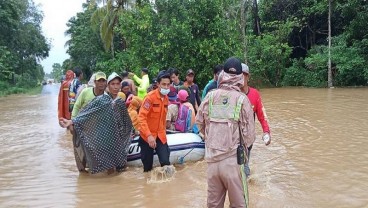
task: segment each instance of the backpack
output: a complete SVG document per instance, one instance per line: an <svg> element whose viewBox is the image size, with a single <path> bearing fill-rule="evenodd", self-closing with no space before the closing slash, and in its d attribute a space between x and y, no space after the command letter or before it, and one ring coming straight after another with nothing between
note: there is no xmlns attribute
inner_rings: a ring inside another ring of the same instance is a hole
<svg viewBox="0 0 368 208"><path fill-rule="evenodd" d="M179 105L177 121L176 119L175 124L175 129L178 131L183 132L183 133L188 131L189 129L190 131L191 123L191 113L192 113L189 107L180 103Z"/></svg>

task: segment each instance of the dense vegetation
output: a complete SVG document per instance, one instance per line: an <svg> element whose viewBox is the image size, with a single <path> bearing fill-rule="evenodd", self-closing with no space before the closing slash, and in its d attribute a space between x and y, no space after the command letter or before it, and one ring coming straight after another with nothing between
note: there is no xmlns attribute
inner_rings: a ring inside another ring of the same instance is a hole
<svg viewBox="0 0 368 208"><path fill-rule="evenodd" d="M152 3L147 0L88 0L84 5L84 11L77 14L68 21L66 34L71 38L66 44L70 58L62 63L62 70L78 67L82 68L87 78L94 72L100 70L109 73L113 71L119 72L126 70L138 72L141 67L151 68L150 75L152 79L159 70L175 67L182 71L182 80L186 70L190 68L197 72L196 79L202 88L212 76L212 66L222 63L230 56L237 56L249 65L252 73L252 86L294 86L327 87L329 50L331 54L331 73L334 86L365 86L368 80L368 1L362 0L236 0L157 0ZM37 64L37 60L44 58L47 54L49 47L43 36L39 32L39 26L42 16L29 0L27 4L20 0L11 0L0 3L0 30L0 70L24 77L42 77L42 68ZM60 65L54 65L53 73L60 77ZM329 27L329 8L331 12L331 31ZM329 30L331 34L331 45L329 48Z"/></svg>
<svg viewBox="0 0 368 208"><path fill-rule="evenodd" d="M202 0L191 1L173 0L156 0L153 4L146 1L138 1L110 0L101 4L91 1L85 5L85 10L69 21L67 34L72 38L68 42L71 59L66 63L81 66L87 74L97 70L102 70L106 72L128 70L138 71L142 67L151 67L151 78L158 70L176 66L183 72L192 67L197 73L197 81L203 86L211 76L211 67L234 55L240 57L250 66L254 85L265 84L271 86L303 86L322 87L327 86L328 56L328 21L329 5L327 0L262 0L258 1ZM368 23L368 2L359 0L336 0L331 2L331 68L333 84L337 86L360 85L367 85L368 77Z"/></svg>
<svg viewBox="0 0 368 208"><path fill-rule="evenodd" d="M8 0L6 1L0 1L0 89L1 95L4 94L24 92L27 89L35 87L41 82L44 77L44 72L42 67L39 63L39 61L47 57L50 47L48 42L41 32L41 24L43 16L32 0Z"/></svg>

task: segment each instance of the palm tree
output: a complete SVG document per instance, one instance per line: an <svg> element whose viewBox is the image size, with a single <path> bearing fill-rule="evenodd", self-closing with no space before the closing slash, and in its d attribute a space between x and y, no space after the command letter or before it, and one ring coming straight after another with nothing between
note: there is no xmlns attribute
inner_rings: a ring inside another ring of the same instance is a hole
<svg viewBox="0 0 368 208"><path fill-rule="evenodd" d="M95 6L102 3L102 7L99 7L93 14L91 19L92 25L96 28L94 29L99 29L101 39L104 45L105 51L111 51L114 57L114 41L113 43L114 35L114 28L118 23L120 14L131 7L131 1L127 0L90 0L89 3L90 6Z"/></svg>

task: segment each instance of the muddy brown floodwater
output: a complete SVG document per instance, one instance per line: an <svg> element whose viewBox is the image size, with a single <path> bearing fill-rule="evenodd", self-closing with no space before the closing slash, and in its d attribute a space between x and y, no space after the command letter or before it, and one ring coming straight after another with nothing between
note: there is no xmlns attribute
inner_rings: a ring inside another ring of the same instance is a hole
<svg viewBox="0 0 368 208"><path fill-rule="evenodd" d="M284 88L280 89L262 89L261 93L266 107L272 134L272 144L267 148L259 138L261 134L260 126L257 121L258 138L252 151L251 166L251 177L249 186L251 207L368 207L368 89L319 89ZM57 120L57 101L58 85L46 85L41 95L33 96L22 95L10 96L0 99L0 207L153 207L206 207L206 163L202 161L177 167L177 172L173 180L163 183L147 183L148 176L139 168L130 168L121 175L106 177L94 177L79 174L76 168L72 148L71 136L66 130L59 127Z"/></svg>

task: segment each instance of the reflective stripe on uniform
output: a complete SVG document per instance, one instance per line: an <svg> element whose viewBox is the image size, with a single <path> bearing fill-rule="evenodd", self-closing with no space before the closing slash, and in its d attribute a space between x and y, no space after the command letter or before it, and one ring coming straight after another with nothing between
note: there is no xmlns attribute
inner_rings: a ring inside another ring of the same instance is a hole
<svg viewBox="0 0 368 208"><path fill-rule="evenodd" d="M230 104L229 100L230 98L231 97L223 96L223 103L214 105L213 102L213 93L209 93L209 118L220 119L232 119L236 121L238 121L240 117L240 113L243 101L244 101L245 97L244 95L239 96L239 98L238 98L235 106Z"/></svg>

